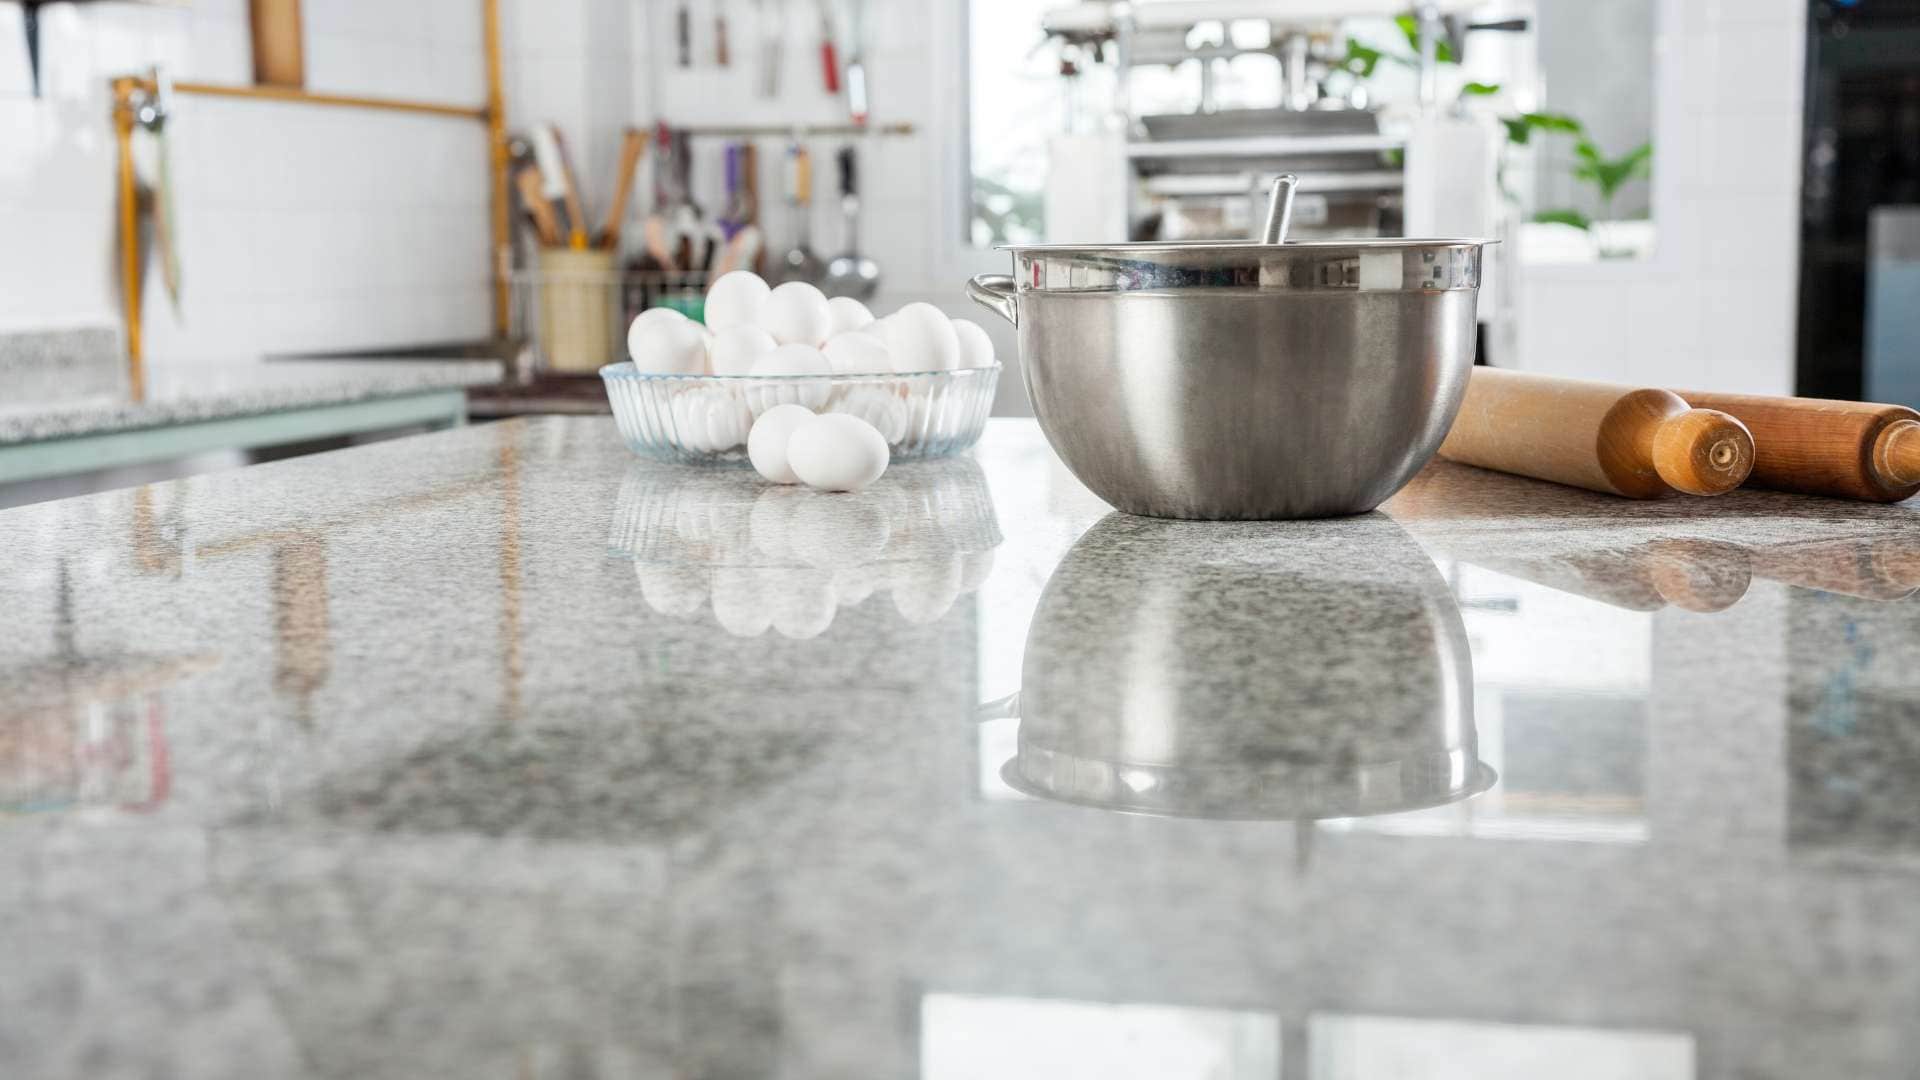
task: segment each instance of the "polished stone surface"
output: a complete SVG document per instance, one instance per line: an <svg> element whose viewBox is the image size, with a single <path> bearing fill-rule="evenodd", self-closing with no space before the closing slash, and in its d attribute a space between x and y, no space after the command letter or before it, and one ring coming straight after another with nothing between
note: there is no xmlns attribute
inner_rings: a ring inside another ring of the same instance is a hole
<svg viewBox="0 0 1920 1080"><path fill-rule="evenodd" d="M1060 467L1029 422L996 421L971 458L898 467L860 496L765 489L748 475L637 463L602 417L475 427L0 513L0 1075L224 1077L1025 1076L1774 1078L1911 1076L1920 1045L1920 505L1867 506L1756 493L1636 504L1440 463L1378 513L1335 522L1201 525L1113 517Z"/></svg>
<svg viewBox="0 0 1920 1080"><path fill-rule="evenodd" d="M5 391L0 397L0 445L255 415L297 408L353 403L427 392L496 384L501 379L501 365L488 361L247 361L147 364L142 392L134 393L124 361L51 364L19 358L13 371L0 366Z"/></svg>

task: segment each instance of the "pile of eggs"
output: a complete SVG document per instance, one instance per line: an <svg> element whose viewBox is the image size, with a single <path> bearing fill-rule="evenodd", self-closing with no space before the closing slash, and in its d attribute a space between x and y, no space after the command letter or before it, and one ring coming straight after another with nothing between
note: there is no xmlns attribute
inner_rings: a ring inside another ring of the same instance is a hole
<svg viewBox="0 0 1920 1080"><path fill-rule="evenodd" d="M984 328L969 319L951 319L931 304L916 302L878 319L857 299L827 297L811 284L795 281L772 287L751 271L735 271L714 280L705 298L705 326L669 308L654 308L639 314L628 328L628 351L637 371L650 374L764 377L765 386L748 379L691 386L677 393L670 404L673 429L684 449L720 453L747 445L754 464L769 480L851 491L872 481L876 437L882 471L889 447L927 426L931 401L908 381L878 382L866 378L837 384L833 377L942 372L995 366L994 349ZM796 439L790 470L787 444ZM753 438L766 422L769 434ZM803 425L800 411L814 418Z"/></svg>

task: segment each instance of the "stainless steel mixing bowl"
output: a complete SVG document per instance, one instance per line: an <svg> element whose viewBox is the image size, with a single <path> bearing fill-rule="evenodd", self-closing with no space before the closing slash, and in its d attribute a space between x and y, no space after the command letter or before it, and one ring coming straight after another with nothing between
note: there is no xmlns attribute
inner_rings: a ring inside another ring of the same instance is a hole
<svg viewBox="0 0 1920 1080"><path fill-rule="evenodd" d="M1011 247L1015 274L974 277L968 294L1016 325L1026 385L1041 428L1065 463L1092 491L1117 508L1137 515L1193 519L1314 518L1360 513L1378 506L1424 466L1444 437L1460 404L1475 351L1475 312L1484 241L1460 239L1380 239L1273 244L1252 242Z"/></svg>

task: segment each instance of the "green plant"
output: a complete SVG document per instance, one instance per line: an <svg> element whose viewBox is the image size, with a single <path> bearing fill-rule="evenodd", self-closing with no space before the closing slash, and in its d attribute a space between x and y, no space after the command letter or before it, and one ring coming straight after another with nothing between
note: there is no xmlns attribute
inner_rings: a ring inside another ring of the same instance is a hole
<svg viewBox="0 0 1920 1080"><path fill-rule="evenodd" d="M1607 158L1578 119L1565 113L1530 112L1500 118L1511 145L1529 145L1536 133L1572 136L1576 159L1571 175L1578 180L1593 184L1598 194L1602 220L1612 220L1615 198L1626 184L1651 173L1652 144L1646 142L1619 158ZM1417 69L1420 44L1419 22L1413 14L1402 14L1395 19L1409 52L1380 49L1349 37L1342 67L1359 79L1369 79L1383 61ZM1535 222L1563 224L1591 232L1594 220L1575 209L1563 208L1540 211L1533 216ZM1460 99L1496 95L1503 89L1496 83L1467 82L1460 90ZM1457 64L1459 60L1447 41L1437 41L1436 58L1442 64ZM1504 165L1498 178L1502 193L1512 202L1519 198L1506 187Z"/></svg>
<svg viewBox="0 0 1920 1080"><path fill-rule="evenodd" d="M1622 157L1608 160L1590 139L1582 136L1576 144L1575 151L1578 161L1573 170L1573 177L1594 184L1599 191L1603 215L1606 220L1612 220L1614 199L1621 188L1630 181L1650 175L1652 148L1651 142L1642 144Z"/></svg>

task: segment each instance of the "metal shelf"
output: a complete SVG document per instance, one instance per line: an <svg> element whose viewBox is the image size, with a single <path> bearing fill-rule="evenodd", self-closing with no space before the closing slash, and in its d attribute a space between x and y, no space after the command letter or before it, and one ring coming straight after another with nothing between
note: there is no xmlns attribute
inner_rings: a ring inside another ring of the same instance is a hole
<svg viewBox="0 0 1920 1080"><path fill-rule="evenodd" d="M1261 183L1269 177L1248 172L1232 174L1155 176L1145 180L1146 193L1158 196L1225 196L1258 194ZM1404 174L1396 169L1350 172L1304 172L1299 174L1298 194L1331 194L1371 191L1398 191L1404 188Z"/></svg>
<svg viewBox="0 0 1920 1080"><path fill-rule="evenodd" d="M1404 149L1405 141L1397 137L1380 135L1327 135L1323 136L1276 136L1212 139L1187 139L1129 143L1125 149L1128 160L1143 160L1197 158L1268 158L1324 154L1385 152Z"/></svg>

